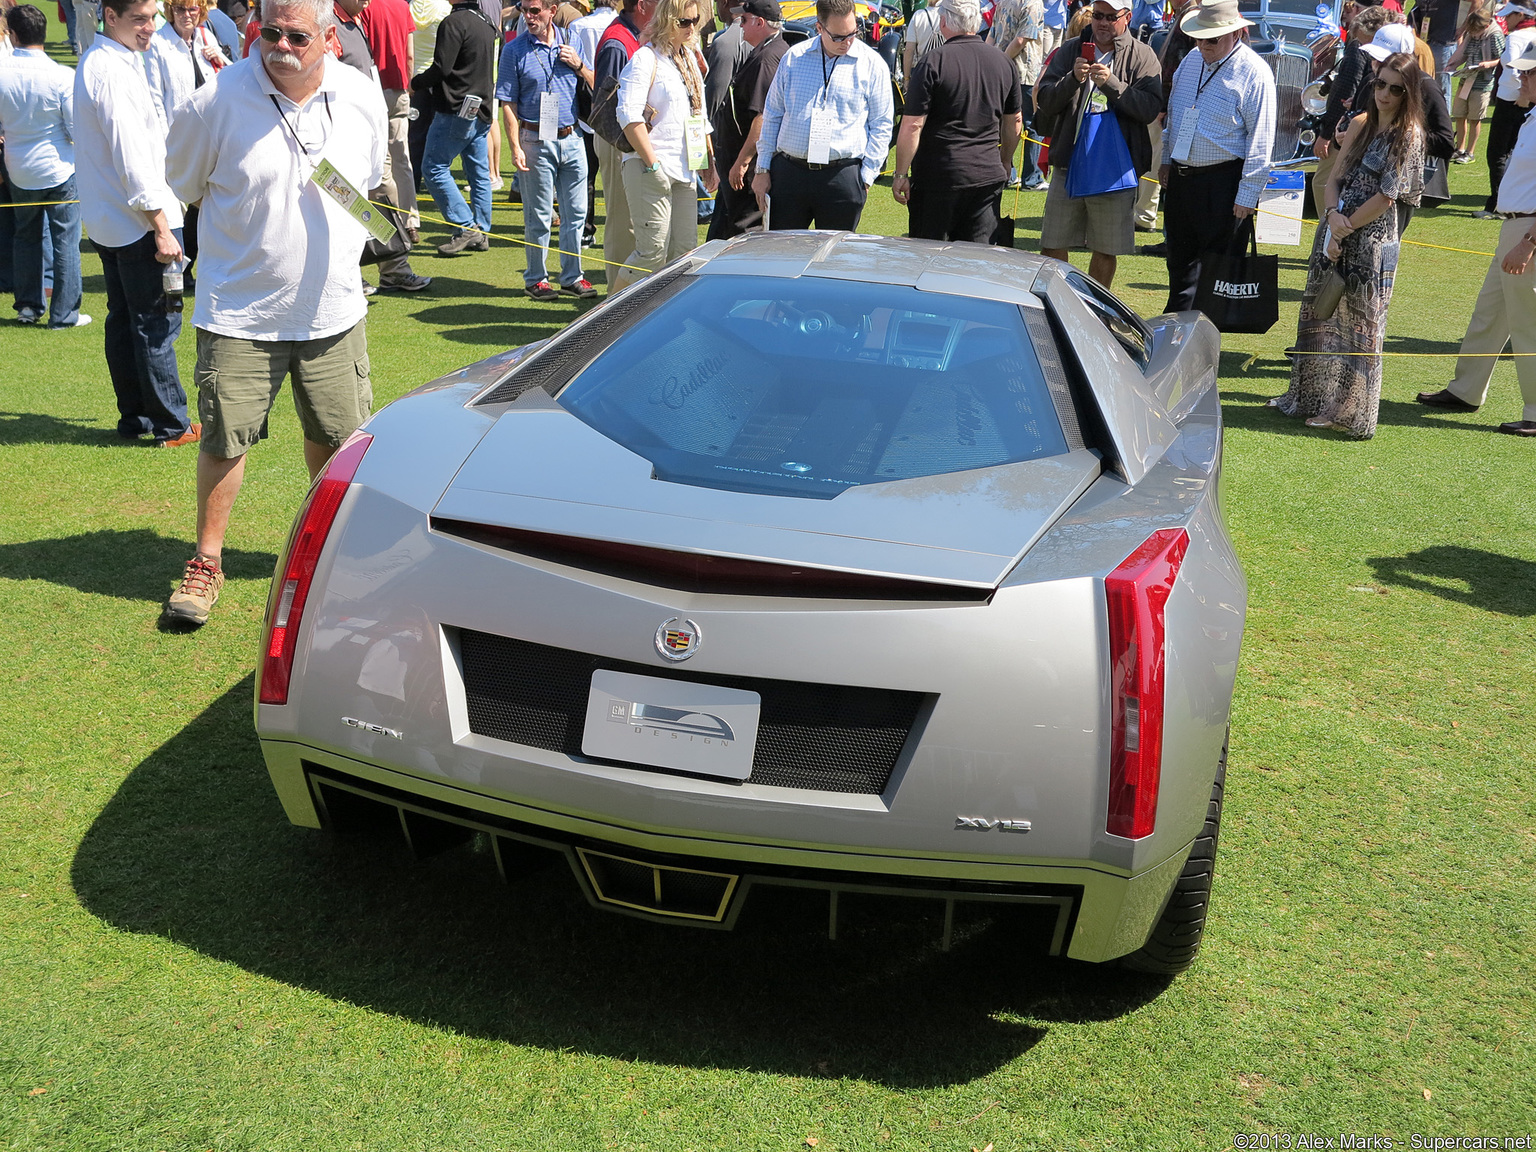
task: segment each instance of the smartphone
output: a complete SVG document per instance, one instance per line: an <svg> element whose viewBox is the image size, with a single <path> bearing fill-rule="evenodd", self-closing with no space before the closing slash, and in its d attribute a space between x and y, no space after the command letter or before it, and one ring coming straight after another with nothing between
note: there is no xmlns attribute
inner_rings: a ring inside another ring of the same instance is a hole
<svg viewBox="0 0 1536 1152"><path fill-rule="evenodd" d="M1089 63L1093 63L1096 58L1096 45L1093 41L1085 39L1081 46L1081 58Z"/></svg>

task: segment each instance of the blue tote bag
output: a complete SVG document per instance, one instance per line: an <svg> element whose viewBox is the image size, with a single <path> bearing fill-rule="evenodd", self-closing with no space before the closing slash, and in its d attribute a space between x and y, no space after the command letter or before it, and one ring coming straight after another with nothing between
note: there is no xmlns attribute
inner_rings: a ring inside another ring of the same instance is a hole
<svg viewBox="0 0 1536 1152"><path fill-rule="evenodd" d="M1100 112L1085 111L1080 120L1067 175L1067 194L1074 198L1098 195L1137 187L1137 177L1126 142L1113 109Z"/></svg>

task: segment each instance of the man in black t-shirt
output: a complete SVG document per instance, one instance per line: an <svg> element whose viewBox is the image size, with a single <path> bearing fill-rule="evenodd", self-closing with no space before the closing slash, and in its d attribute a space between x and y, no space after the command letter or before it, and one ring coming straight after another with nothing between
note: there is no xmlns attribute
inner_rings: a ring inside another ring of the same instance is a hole
<svg viewBox="0 0 1536 1152"><path fill-rule="evenodd" d="M745 0L741 7L740 34L753 51L736 71L727 100L723 101L713 119L715 162L720 178L707 239L721 239L736 236L761 222L761 213L749 181L754 170L763 109L780 63L788 47L781 33L781 13L778 0Z"/></svg>
<svg viewBox="0 0 1536 1152"><path fill-rule="evenodd" d="M1000 198L1022 127L1022 95L1016 69L1003 52L979 37L980 12L977 0L942 0L938 8L944 44L928 52L914 70L898 138L892 192L896 201L909 207L909 234L914 238L992 243L998 224Z"/></svg>

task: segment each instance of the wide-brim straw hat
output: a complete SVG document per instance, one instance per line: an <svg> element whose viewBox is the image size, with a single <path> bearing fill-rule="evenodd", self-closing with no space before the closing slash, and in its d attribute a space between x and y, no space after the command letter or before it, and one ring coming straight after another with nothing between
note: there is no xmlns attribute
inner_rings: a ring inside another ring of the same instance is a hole
<svg viewBox="0 0 1536 1152"><path fill-rule="evenodd" d="M1254 22L1243 17L1239 9L1238 0L1203 0L1181 18L1179 26L1184 33L1194 39L1216 38L1249 26L1253 26Z"/></svg>

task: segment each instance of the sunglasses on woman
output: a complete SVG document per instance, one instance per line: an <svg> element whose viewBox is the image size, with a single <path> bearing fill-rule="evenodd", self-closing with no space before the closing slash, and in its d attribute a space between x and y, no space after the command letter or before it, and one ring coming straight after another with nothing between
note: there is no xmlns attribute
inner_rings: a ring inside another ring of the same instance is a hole
<svg viewBox="0 0 1536 1152"><path fill-rule="evenodd" d="M677 18L676 23L679 28L691 28L696 26L700 23L701 17L697 16L690 18Z"/></svg>
<svg viewBox="0 0 1536 1152"><path fill-rule="evenodd" d="M1385 91L1389 91L1394 97L1401 98L1406 95L1406 89L1403 85L1386 81L1382 79L1377 79L1374 83L1374 87L1377 92Z"/></svg>
<svg viewBox="0 0 1536 1152"><path fill-rule="evenodd" d="M316 35L299 31L272 26L261 26L260 31L261 37L267 42L275 45L286 37L290 45L295 48L301 49L309 45Z"/></svg>

